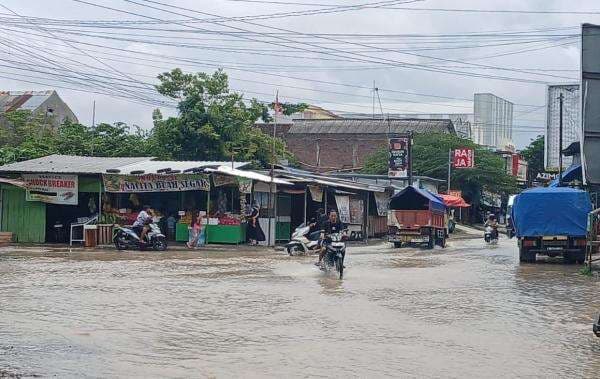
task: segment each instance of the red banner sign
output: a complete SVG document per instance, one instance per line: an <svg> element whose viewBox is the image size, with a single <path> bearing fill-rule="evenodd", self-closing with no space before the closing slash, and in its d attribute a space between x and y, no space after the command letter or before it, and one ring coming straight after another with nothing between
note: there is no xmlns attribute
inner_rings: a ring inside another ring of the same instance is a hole
<svg viewBox="0 0 600 379"><path fill-rule="evenodd" d="M460 148L454 150L453 159L453 168L472 168L475 166L474 155L474 150L470 148Z"/></svg>

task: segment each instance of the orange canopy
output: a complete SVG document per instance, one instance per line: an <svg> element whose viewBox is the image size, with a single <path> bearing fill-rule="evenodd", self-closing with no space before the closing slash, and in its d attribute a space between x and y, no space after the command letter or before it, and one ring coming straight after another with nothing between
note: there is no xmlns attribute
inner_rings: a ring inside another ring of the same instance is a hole
<svg viewBox="0 0 600 379"><path fill-rule="evenodd" d="M461 197L451 195L443 194L438 194L438 196L442 198L444 202L444 203L447 207L464 208L470 207L470 204L466 203L464 199Z"/></svg>

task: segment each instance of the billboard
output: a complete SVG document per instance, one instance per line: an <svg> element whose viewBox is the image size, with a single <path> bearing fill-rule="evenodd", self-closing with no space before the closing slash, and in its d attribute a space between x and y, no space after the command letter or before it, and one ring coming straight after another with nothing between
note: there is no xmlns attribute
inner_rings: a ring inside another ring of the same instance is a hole
<svg viewBox="0 0 600 379"><path fill-rule="evenodd" d="M453 155L453 168L472 168L475 166L474 157L474 150L470 148L460 148L454 150Z"/></svg>
<svg viewBox="0 0 600 379"><path fill-rule="evenodd" d="M600 71L600 26L589 24L583 24L581 34L582 38L581 53L581 96L582 124L583 136L581 144L584 182L588 182L592 184L600 184L600 145L600 78L598 74Z"/></svg>
<svg viewBox="0 0 600 379"><path fill-rule="evenodd" d="M546 93L546 116L544 154L544 163L546 171L558 171L559 161L559 149L560 101L559 99L562 93L563 98L563 149L576 141L580 141L581 135L580 89L579 84L564 84L560 85L548 85ZM563 168L569 167L572 163L572 157L563 157Z"/></svg>
<svg viewBox="0 0 600 379"><path fill-rule="evenodd" d="M389 140L389 157L388 176L393 177L408 177L408 173L410 160L410 136L403 137L391 138Z"/></svg>
<svg viewBox="0 0 600 379"><path fill-rule="evenodd" d="M121 193L165 192L195 191L199 190L210 191L210 185L209 176L204 174L156 174L134 175L103 174L103 181L106 192Z"/></svg>
<svg viewBox="0 0 600 379"><path fill-rule="evenodd" d="M53 174L23 174L22 176L27 188L26 193L26 201L38 201L55 204L74 205L78 205L78 175Z"/></svg>

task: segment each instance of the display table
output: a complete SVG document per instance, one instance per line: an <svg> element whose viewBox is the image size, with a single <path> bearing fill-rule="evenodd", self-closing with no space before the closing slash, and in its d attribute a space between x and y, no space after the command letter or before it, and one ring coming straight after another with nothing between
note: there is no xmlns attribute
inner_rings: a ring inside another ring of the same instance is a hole
<svg viewBox="0 0 600 379"><path fill-rule="evenodd" d="M245 223L238 225L205 225L206 231L206 243L238 244L245 243L246 239L246 224Z"/></svg>

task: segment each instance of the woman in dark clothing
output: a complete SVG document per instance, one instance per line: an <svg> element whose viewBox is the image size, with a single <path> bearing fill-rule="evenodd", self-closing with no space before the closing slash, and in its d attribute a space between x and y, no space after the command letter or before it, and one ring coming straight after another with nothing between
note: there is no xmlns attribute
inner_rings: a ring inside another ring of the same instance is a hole
<svg viewBox="0 0 600 379"><path fill-rule="evenodd" d="M255 201L252 208L250 213L247 217L248 222L247 227L247 238L251 245L255 245L259 242L265 241L265 237L264 233L261 228L258 220L259 216L259 210L260 208Z"/></svg>

